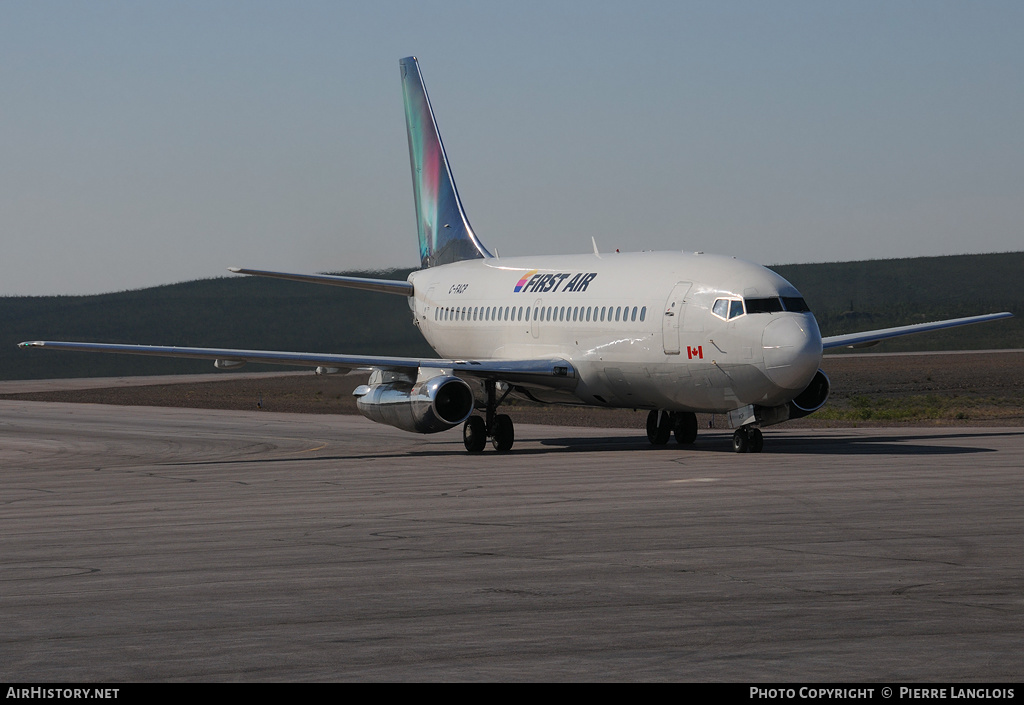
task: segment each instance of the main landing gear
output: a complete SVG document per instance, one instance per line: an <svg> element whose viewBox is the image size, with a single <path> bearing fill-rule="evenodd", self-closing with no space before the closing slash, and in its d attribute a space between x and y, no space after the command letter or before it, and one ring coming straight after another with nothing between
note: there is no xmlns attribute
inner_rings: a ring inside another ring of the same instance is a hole
<svg viewBox="0 0 1024 705"><path fill-rule="evenodd" d="M654 445L663 445L667 443L671 435L675 435L676 441L682 445L693 444L696 440L698 426L696 416L693 412L671 412L660 410L656 410L649 413L647 421L647 433L649 441Z"/></svg>
<svg viewBox="0 0 1024 705"><path fill-rule="evenodd" d="M510 450L514 443L514 426L512 420L508 415L495 413L498 406L510 392L511 388L505 391L500 399L496 399L496 385L494 381L486 381L485 386L487 395L486 412L486 419L479 416L469 416L464 425L464 445L469 453L478 453L483 451L489 437L494 449L499 452L505 452Z"/></svg>
<svg viewBox="0 0 1024 705"><path fill-rule="evenodd" d="M754 453L759 453L763 450L764 441L762 432L758 428L751 426L743 426L735 431L733 437L733 447L736 453L742 453L750 452Z"/></svg>

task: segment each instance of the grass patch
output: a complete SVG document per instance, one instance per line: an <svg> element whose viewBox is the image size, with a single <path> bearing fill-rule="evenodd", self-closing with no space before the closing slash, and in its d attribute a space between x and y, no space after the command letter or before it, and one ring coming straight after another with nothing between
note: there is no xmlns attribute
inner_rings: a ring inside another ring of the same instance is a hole
<svg viewBox="0 0 1024 705"><path fill-rule="evenodd" d="M928 394L896 397L863 395L855 395L845 399L834 399L823 409L814 416L822 420L855 421L906 422L936 420L967 420L983 418L997 418L1008 415L1020 415L1022 402L1018 399L995 397L982 398L947 395Z"/></svg>

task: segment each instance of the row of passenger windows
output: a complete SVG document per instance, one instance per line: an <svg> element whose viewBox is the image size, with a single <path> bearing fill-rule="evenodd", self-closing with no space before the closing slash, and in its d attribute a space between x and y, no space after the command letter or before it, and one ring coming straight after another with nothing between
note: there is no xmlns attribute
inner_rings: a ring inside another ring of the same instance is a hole
<svg viewBox="0 0 1024 705"><path fill-rule="evenodd" d="M434 321L530 321L534 319L540 321L625 322L646 321L646 307L629 306L607 307L579 307L553 306L532 308L528 306L524 307L449 307L435 308Z"/></svg>
<svg viewBox="0 0 1024 705"><path fill-rule="evenodd" d="M734 299L717 299L711 311L722 319L730 320L746 313L750 314L761 313L772 313L784 311L797 312L807 312L811 311L802 297L770 297L768 298L749 298L744 300Z"/></svg>

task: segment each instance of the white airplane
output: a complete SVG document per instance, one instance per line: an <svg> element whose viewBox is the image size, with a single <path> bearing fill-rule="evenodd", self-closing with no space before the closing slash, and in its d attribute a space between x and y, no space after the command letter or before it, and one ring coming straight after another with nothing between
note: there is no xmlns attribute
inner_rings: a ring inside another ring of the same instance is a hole
<svg viewBox="0 0 1024 705"><path fill-rule="evenodd" d="M435 433L463 425L464 445L469 452L482 452L489 438L497 451L509 451L515 439L511 417L496 412L508 395L541 402L650 410L646 429L651 444L665 444L673 433L680 444L693 444L697 435L696 411L725 414L734 430L733 445L737 452L760 452L764 443L760 428L810 414L825 405L830 385L820 366L823 348L866 347L888 338L1010 317L1007 312L822 338L814 316L795 287L769 269L731 257L691 252L598 253L562 256L499 257L491 254L474 233L463 210L415 56L400 60L422 267L401 281L230 268L237 273L365 289L408 297L414 323L441 359L41 341L23 342L22 347L212 359L221 370L252 362L313 366L319 374L370 369L369 382L356 388L358 410L368 418L412 432Z"/></svg>

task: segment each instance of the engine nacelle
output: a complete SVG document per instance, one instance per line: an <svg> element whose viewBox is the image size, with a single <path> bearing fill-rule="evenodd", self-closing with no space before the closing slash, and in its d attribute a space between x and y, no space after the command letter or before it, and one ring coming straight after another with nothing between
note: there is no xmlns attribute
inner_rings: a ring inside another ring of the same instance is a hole
<svg viewBox="0 0 1024 705"><path fill-rule="evenodd" d="M808 386L796 397L788 405L790 419L800 418L808 415L823 407L829 397L830 385L828 377L819 369Z"/></svg>
<svg viewBox="0 0 1024 705"><path fill-rule="evenodd" d="M763 427L781 423L789 420L804 417L818 410L826 403L830 389L830 383L824 372L819 369L808 386L795 398L786 404L772 407L757 406L744 408L735 412L730 412L730 420L734 428L749 420L749 409L754 414L757 423ZM738 414L736 421L732 418L734 414ZM742 416L741 412L747 413L746 417Z"/></svg>
<svg viewBox="0 0 1024 705"><path fill-rule="evenodd" d="M434 433L447 430L464 422L471 414L475 405L473 392L468 383L458 377L442 375L416 382L398 380L372 385L361 385L352 392L357 398L357 407L361 414L374 421L416 433Z"/></svg>

